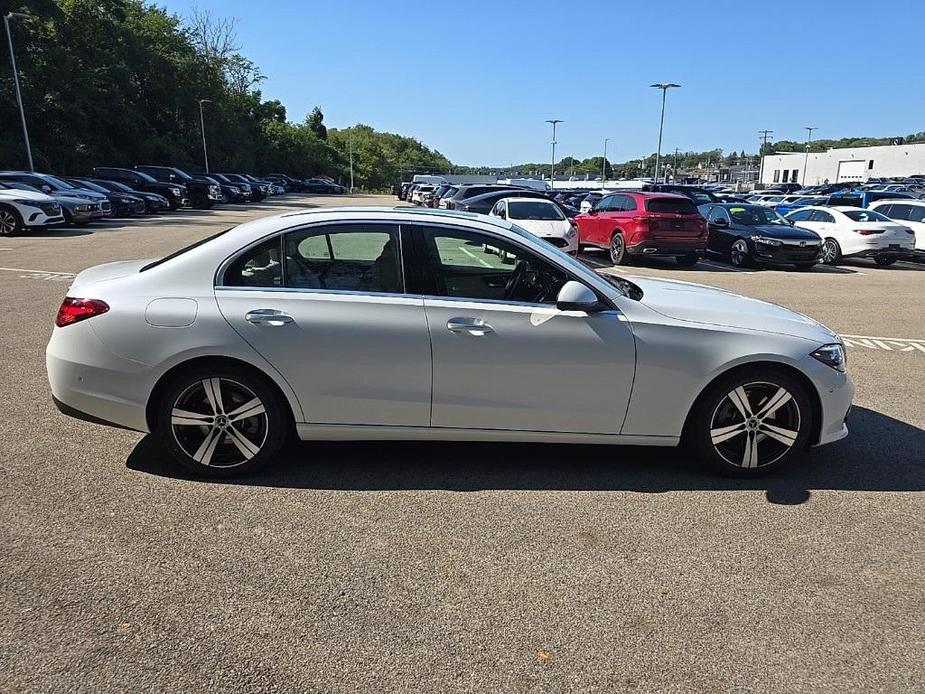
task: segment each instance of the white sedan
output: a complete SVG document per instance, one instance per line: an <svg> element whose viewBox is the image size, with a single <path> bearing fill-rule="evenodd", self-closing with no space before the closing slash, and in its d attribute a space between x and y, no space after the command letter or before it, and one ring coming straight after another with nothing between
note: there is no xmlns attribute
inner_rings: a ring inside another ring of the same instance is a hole
<svg viewBox="0 0 925 694"><path fill-rule="evenodd" d="M799 226L816 232L824 240L820 256L821 261L832 266L847 257L872 257L878 265L887 266L914 252L915 244L914 232L908 227L894 221L875 210L844 206L812 206L799 209L787 215L787 219Z"/></svg>
<svg viewBox="0 0 925 694"><path fill-rule="evenodd" d="M880 213L900 224L907 226L913 230L915 239L915 250L917 254L925 254L925 200L885 199L871 204L870 209Z"/></svg>
<svg viewBox="0 0 925 694"><path fill-rule="evenodd" d="M243 224L158 260L123 261L93 267L78 274L61 305L45 357L53 399L67 415L155 434L178 463L200 475L223 476L251 471L272 459L292 434L304 440L379 440L514 441L675 446L684 441L705 463L724 473L749 477L798 459L809 448L846 437L846 420L854 392L841 339L816 321L781 307L705 286L654 278L624 279L600 276L572 257L509 222L482 215L403 208L332 208L285 213ZM516 258L512 265L482 250L487 244Z"/></svg>
<svg viewBox="0 0 925 694"><path fill-rule="evenodd" d="M503 198L496 203L490 212L490 216L509 220L519 227L572 254L578 254L578 228L575 222L566 217L559 206L551 200L536 198Z"/></svg>
<svg viewBox="0 0 925 694"><path fill-rule="evenodd" d="M61 224L65 221L62 210L61 205L51 197L43 193L19 189L0 182L0 236L6 236L16 234L30 228L40 228L51 225Z"/></svg>

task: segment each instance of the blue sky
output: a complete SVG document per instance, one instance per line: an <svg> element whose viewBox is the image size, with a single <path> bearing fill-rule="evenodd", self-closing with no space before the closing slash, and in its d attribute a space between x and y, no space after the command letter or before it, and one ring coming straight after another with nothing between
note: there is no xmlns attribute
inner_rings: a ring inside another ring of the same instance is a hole
<svg viewBox="0 0 925 694"><path fill-rule="evenodd" d="M609 137L608 158L619 161L655 152L660 98L648 84L672 80L683 87L668 94L663 151L720 149L756 151L759 129L773 129L775 139L803 139L803 125L818 126L814 138L900 135L925 129L925 62L921 51L925 34L925 0L815 2L780 0L772 3L718 0L663 0L659 2L551 2L544 0L457 3L348 1L160 0L156 3L184 16L195 8L237 18L241 50L265 72L264 98L279 98L287 107L290 120L300 120L318 104L329 126L344 127L361 122L379 129L413 136L460 164L504 165L549 159L549 118L560 118L557 157L600 155L605 137Z"/></svg>

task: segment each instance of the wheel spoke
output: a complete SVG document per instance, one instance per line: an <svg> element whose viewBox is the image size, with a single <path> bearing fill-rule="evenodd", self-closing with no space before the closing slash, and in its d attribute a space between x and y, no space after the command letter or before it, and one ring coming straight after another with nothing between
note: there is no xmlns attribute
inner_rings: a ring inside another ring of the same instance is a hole
<svg viewBox="0 0 925 694"><path fill-rule="evenodd" d="M178 408L174 408L171 413L171 424L177 426L211 426L213 418L212 415L197 413Z"/></svg>
<svg viewBox="0 0 925 694"><path fill-rule="evenodd" d="M790 447L794 444L798 436L799 432L786 429L764 422L760 424L760 431L770 438L774 439Z"/></svg>
<svg viewBox="0 0 925 694"><path fill-rule="evenodd" d="M758 443L757 432L753 431L747 432L747 438L742 461L742 467L749 468L757 467L759 458L758 453Z"/></svg>
<svg viewBox="0 0 925 694"><path fill-rule="evenodd" d="M259 447L249 440L239 431L230 425L225 432L247 461L259 452Z"/></svg>
<svg viewBox="0 0 925 694"><path fill-rule="evenodd" d="M202 385L213 412L217 414L223 411L223 406L221 390L221 381L218 377L202 380Z"/></svg>
<svg viewBox="0 0 925 694"><path fill-rule="evenodd" d="M262 414L266 411L264 406L259 398L255 398L244 404L227 414L231 423Z"/></svg>
<svg viewBox="0 0 925 694"><path fill-rule="evenodd" d="M196 452L192 457L198 462L204 465L210 465L213 454L222 436L222 432L216 429L211 429Z"/></svg>
<svg viewBox="0 0 925 694"><path fill-rule="evenodd" d="M739 386L727 395L729 399L735 406L743 417L747 419L753 416L747 393L743 387Z"/></svg>
<svg viewBox="0 0 925 694"><path fill-rule="evenodd" d="M744 421L736 424L717 428L711 430L711 439L713 444L715 445L731 439L746 431Z"/></svg>
<svg viewBox="0 0 925 694"><path fill-rule="evenodd" d="M781 387L777 391L765 404L755 416L760 419L764 419L771 416L775 412L782 406L792 399L792 395L785 388Z"/></svg>

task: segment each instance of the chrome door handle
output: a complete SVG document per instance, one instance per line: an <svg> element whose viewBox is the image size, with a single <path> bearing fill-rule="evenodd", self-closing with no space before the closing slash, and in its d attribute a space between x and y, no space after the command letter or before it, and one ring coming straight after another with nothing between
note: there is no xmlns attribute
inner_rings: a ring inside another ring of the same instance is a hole
<svg viewBox="0 0 925 694"><path fill-rule="evenodd" d="M476 335L484 335L494 332L492 327L479 318L457 317L459 318L451 318L447 323L447 328L450 332L459 333L468 333Z"/></svg>
<svg viewBox="0 0 925 694"><path fill-rule="evenodd" d="M278 326L294 322L293 317L279 310L273 309L255 309L245 314L245 320L253 324L260 325L265 325Z"/></svg>

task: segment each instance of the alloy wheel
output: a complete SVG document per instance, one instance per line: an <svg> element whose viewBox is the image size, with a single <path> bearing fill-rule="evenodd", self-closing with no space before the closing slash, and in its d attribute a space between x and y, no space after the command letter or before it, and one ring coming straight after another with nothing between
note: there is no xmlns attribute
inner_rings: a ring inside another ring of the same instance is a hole
<svg viewBox="0 0 925 694"><path fill-rule="evenodd" d="M729 392L718 404L712 416L710 428L710 438L716 453L731 465L742 468L758 468L773 464L789 452L799 437L801 424L801 413L796 399L788 389L778 384L766 382L754 382L738 386Z"/></svg>
<svg viewBox="0 0 925 694"><path fill-rule="evenodd" d="M229 468L241 465L258 454L266 441L269 428L266 407L259 397L247 387L233 379L212 377L196 381L182 391L171 409L170 418L173 437L184 453L201 465Z"/></svg>
<svg viewBox="0 0 925 694"><path fill-rule="evenodd" d="M618 265L622 263L625 256L625 242L621 233L617 233L613 235L610 246L610 254L611 260L614 265Z"/></svg>
<svg viewBox="0 0 925 694"><path fill-rule="evenodd" d="M741 267L747 264L749 257L748 248L746 242L743 240L737 240L732 246L730 250L730 258L732 265Z"/></svg>
<svg viewBox="0 0 925 694"><path fill-rule="evenodd" d="M15 233L18 225L18 221L14 213L10 210L2 209L0 212L0 235L9 235Z"/></svg>
<svg viewBox="0 0 925 694"><path fill-rule="evenodd" d="M836 241L832 239L826 239L823 244L821 252L821 259L824 264L835 264L837 261L840 253L838 245Z"/></svg>

